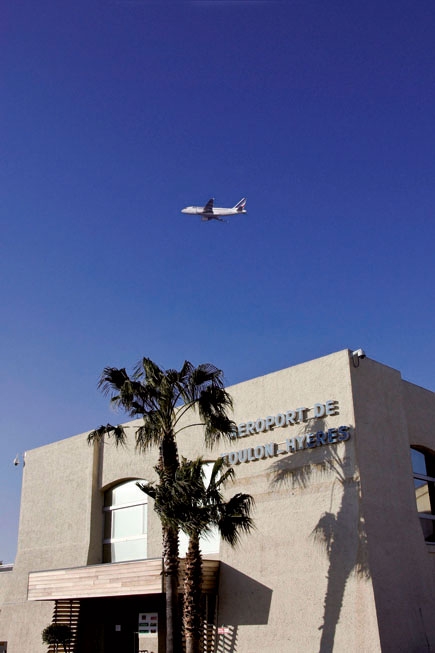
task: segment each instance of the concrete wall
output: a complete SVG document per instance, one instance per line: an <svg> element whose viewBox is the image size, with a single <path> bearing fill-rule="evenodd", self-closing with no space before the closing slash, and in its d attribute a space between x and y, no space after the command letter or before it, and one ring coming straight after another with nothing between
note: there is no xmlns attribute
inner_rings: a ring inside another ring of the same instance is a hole
<svg viewBox="0 0 435 653"><path fill-rule="evenodd" d="M228 624L230 633L225 635L225 643L240 653L265 650L281 653L305 651L357 650L367 652L380 650L371 580L365 562L366 558L363 515L361 514L359 477L353 435L347 443L304 450L270 459L236 465L237 481L232 491L250 492L256 499L255 519L257 528L236 550L222 546L221 557L222 562L218 624ZM256 379L231 388L236 408L236 421L246 421L300 407L308 407L334 399L339 401L339 415L275 429L271 432L243 438L224 450L238 449L270 441L283 442L287 438L345 425L354 426L348 351L346 351Z"/></svg>
<svg viewBox="0 0 435 653"><path fill-rule="evenodd" d="M0 565L0 606L2 606L5 600L5 597L8 591L9 587L9 581L12 576L12 567L9 565Z"/></svg>
<svg viewBox="0 0 435 653"><path fill-rule="evenodd" d="M51 622L54 604L50 602L40 603L27 603L28 571L86 565L88 560L90 509L92 499L93 465L93 452L87 445L84 436L76 436L27 453L23 476L18 547L13 576L1 615L0 626L0 639L8 640L8 651L19 653L30 650L35 653L47 650L40 639L43 628Z"/></svg>
<svg viewBox="0 0 435 653"><path fill-rule="evenodd" d="M409 448L412 443L425 443L433 449L435 441L433 430L434 395L402 381L400 372L366 359L356 368L352 368L352 382L357 429L355 437L356 455L361 475L362 507L365 518L369 555L369 563L373 584L382 650L386 652L403 653L428 651L435 647L435 625L433 619L435 607L435 590L432 560L423 539L417 514Z"/></svg>
<svg viewBox="0 0 435 653"><path fill-rule="evenodd" d="M126 447L118 448L110 441L102 446L89 446L86 433L27 452L23 477L17 558L14 565L13 580L9 585L0 617L0 640L8 640L8 652L21 653L25 650L30 650L34 653L47 650L41 639L42 629L52 621L54 602L27 602L28 572L73 567L102 563L103 511L104 490L116 481L138 478L149 479L153 473L152 468L156 461L155 454L146 458L135 453L133 437L129 437ZM159 522L151 508L149 514L149 535L148 558L161 556L161 531Z"/></svg>

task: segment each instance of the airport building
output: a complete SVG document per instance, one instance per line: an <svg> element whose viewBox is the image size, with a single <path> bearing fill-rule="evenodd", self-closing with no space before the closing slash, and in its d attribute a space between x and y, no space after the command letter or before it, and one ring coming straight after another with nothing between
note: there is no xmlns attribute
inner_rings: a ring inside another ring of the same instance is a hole
<svg viewBox="0 0 435 653"><path fill-rule="evenodd" d="M214 536L204 543L204 578L205 650L211 653L323 653L356 651L360 653L415 653L435 651L435 394L402 379L400 372L347 349L333 354L227 388L233 398L237 437L206 450L200 426L183 430L178 438L179 454L192 460L201 454L209 462L223 455L237 475L227 494L246 491L255 498L255 530L234 549ZM71 653L165 653L165 619L161 551L161 527L150 500L136 487L136 480L154 481L157 450L141 455L134 448L135 421L129 424L129 446L117 449L111 441L89 446L86 432L28 452L25 459L17 556L13 566L0 566L0 650L9 653L47 653L40 632L51 622L71 624L75 635Z"/></svg>

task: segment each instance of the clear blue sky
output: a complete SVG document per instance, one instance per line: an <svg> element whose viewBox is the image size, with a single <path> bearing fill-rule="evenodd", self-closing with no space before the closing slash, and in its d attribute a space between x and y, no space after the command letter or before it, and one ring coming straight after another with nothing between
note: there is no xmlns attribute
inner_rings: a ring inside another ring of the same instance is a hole
<svg viewBox="0 0 435 653"><path fill-rule="evenodd" d="M196 363L210 361L224 370L228 385L342 349L364 347L368 356L401 370L404 378L434 390L435 347L434 262L435 162L435 7L432 0L250 2L246 1L148 2L137 0L2 0L0 31L1 378L0 559L11 561L15 556L22 468L11 465L16 454L116 419L95 386L104 365L130 367L144 354L165 367L179 367L186 357ZM205 223L179 210L215 197L217 205L232 206L243 196L248 196L248 215L234 217L229 224Z"/></svg>

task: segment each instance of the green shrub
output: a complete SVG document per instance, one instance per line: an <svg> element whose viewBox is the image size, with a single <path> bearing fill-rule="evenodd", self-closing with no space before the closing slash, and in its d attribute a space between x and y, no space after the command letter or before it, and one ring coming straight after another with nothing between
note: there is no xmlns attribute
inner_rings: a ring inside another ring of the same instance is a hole
<svg viewBox="0 0 435 653"><path fill-rule="evenodd" d="M42 641L47 644L62 644L64 651L66 651L66 643L70 641L73 635L70 625L53 623L48 626L42 631Z"/></svg>

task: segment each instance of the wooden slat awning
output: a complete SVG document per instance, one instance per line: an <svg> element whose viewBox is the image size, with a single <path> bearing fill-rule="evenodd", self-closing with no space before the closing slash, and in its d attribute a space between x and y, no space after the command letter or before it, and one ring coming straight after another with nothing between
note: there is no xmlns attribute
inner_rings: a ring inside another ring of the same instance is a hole
<svg viewBox="0 0 435 653"><path fill-rule="evenodd" d="M28 600L49 600L137 595L162 593L162 559L158 558L138 561L95 565L91 566L34 572L29 572L28 589Z"/></svg>
<svg viewBox="0 0 435 653"><path fill-rule="evenodd" d="M218 583L219 561L210 559L202 559L202 574L203 578L202 587L202 593L209 594L217 592ZM184 569L185 565L185 559L180 559L179 588L179 592L182 593L183 591Z"/></svg>
<svg viewBox="0 0 435 653"><path fill-rule="evenodd" d="M30 572L28 582L28 600L51 600L158 594L163 593L163 585L162 562L161 558L138 561L104 564L65 569ZM203 560L203 593L211 593L216 591L219 565L219 561L213 560ZM182 584L184 565L184 560L180 560L180 591L182 591Z"/></svg>

